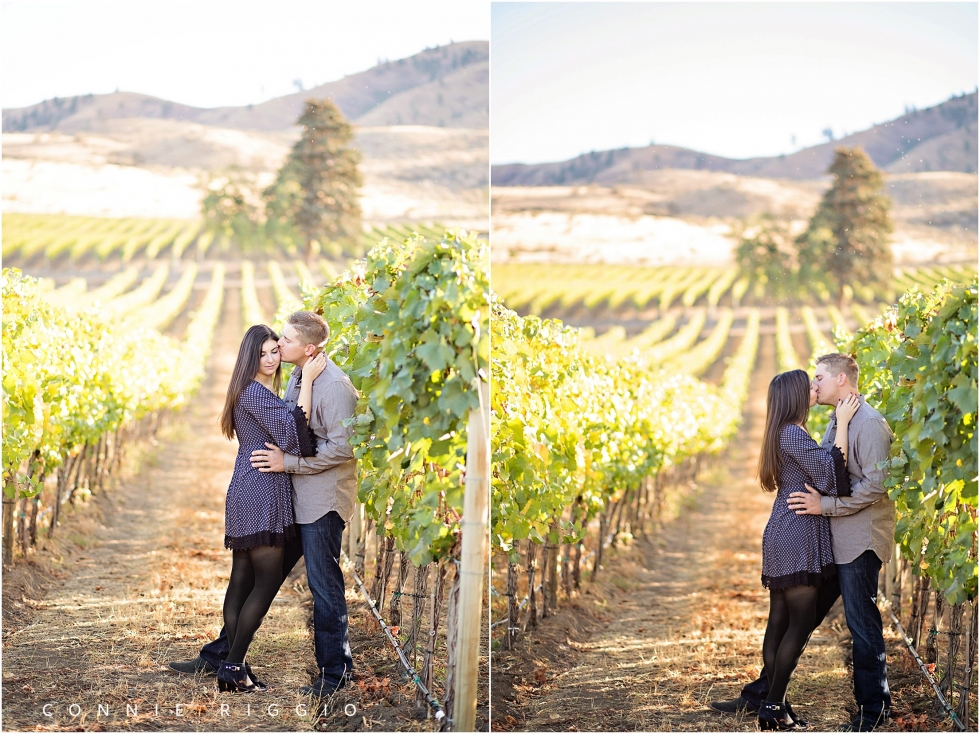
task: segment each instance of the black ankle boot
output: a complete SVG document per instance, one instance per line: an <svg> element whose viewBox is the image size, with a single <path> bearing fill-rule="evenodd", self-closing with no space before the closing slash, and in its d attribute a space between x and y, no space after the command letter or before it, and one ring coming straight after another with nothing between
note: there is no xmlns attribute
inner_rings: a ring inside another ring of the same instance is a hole
<svg viewBox="0 0 980 734"><path fill-rule="evenodd" d="M787 724L787 713L786 706L782 703L776 703L764 701L759 709L758 718L760 730L767 731L787 731L795 728L795 724L791 723Z"/></svg>
<svg viewBox="0 0 980 734"><path fill-rule="evenodd" d="M217 683L219 691L238 692L255 692L260 690L250 678L246 669L246 663L234 664L223 662L217 673Z"/></svg>

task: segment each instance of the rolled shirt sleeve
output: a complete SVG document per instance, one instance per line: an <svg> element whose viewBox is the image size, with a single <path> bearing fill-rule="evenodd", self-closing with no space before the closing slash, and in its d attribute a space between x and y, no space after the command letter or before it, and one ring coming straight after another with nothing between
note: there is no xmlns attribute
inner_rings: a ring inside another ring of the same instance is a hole
<svg viewBox="0 0 980 734"><path fill-rule="evenodd" d="M860 472L851 471L851 496L825 497L821 498L821 514L827 516L838 516L851 515L888 496L883 484L887 469L878 469L878 464L888 459L893 435L884 420L866 420L854 429L855 433L851 446L851 453L848 463L855 462Z"/></svg>
<svg viewBox="0 0 980 734"><path fill-rule="evenodd" d="M293 453L286 453L284 457L284 469L286 473L301 474L316 474L349 461L355 457L349 440L353 434L353 426L344 425L345 421L353 416L356 408L357 396L349 384L339 380L334 380L325 386L323 398L315 401L313 408L314 417L311 421L317 441L317 450L315 456L298 456Z"/></svg>

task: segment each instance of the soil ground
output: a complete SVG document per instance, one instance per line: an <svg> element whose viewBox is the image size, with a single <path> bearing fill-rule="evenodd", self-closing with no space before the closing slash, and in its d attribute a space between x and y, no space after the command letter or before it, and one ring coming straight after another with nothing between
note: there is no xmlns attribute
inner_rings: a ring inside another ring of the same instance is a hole
<svg viewBox="0 0 980 734"><path fill-rule="evenodd" d="M435 730L435 723L414 711L414 685L402 677L396 655L381 635L352 579L347 580L351 645L356 665L354 683L317 708L297 692L316 672L310 625L312 605L301 563L280 591L248 654L257 674L275 689L265 694L246 695L217 692L214 677L186 677L168 670L167 661L191 659L221 629L221 607L230 568L230 553L223 548L224 497L238 447L221 436L217 422L240 339L240 293L226 289L224 315L215 338L206 382L194 403L171 420L171 424L113 487L66 517L58 532L26 561L21 561L3 576L3 728L7 730L197 730L240 731L324 729L354 731ZM487 667L481 671L480 701L487 702ZM486 703L478 710L478 725L487 728Z"/></svg>
<svg viewBox="0 0 980 734"><path fill-rule="evenodd" d="M775 373L774 337L764 334L742 430L725 455L703 473L677 518L629 547L615 552L594 582L518 642L515 651L495 653L492 664L493 728L503 731L756 731L755 716L726 716L708 708L709 701L738 697L741 687L758 676L769 599L759 580L762 532L771 510L772 497L761 492L753 478L764 421L767 376ZM849 718L853 703L848 665L850 639L839 603L814 634L799 664L788 693L796 711L819 731L832 731ZM886 639L895 719L889 730L948 730L952 724L937 716L931 692L894 632L888 629Z"/></svg>

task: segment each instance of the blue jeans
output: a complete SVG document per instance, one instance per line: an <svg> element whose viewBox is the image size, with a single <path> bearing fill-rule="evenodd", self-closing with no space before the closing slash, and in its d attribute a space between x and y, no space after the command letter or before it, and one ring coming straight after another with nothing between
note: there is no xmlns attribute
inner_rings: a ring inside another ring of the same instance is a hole
<svg viewBox="0 0 980 734"><path fill-rule="evenodd" d="M344 579L339 564L342 533L346 525L337 512L331 511L313 523L296 525L300 536L285 547L282 579L285 580L300 558L305 556L307 578L314 602L314 648L319 672L318 680L335 686L345 674L350 674L353 664L348 638L348 623ZM201 648L200 657L217 669L231 649L223 626L218 637Z"/></svg>
<svg viewBox="0 0 980 734"><path fill-rule="evenodd" d="M853 641L854 694L858 708L858 717L863 725L872 726L883 723L890 711L891 701L886 672L886 652L881 615L876 603L878 588L878 578L882 563L874 551L868 550L850 563L837 565L846 619Z"/></svg>
<svg viewBox="0 0 980 734"><path fill-rule="evenodd" d="M816 627L820 624L838 597L842 597L847 624L853 641L854 692L859 711L855 719L866 730L881 724L890 711L891 701L886 675L885 648L881 616L876 604L879 572L882 564L875 551L869 550L850 563L837 565L837 583L822 584L817 604ZM759 678L743 687L741 695L756 708L768 697L769 689L765 668Z"/></svg>

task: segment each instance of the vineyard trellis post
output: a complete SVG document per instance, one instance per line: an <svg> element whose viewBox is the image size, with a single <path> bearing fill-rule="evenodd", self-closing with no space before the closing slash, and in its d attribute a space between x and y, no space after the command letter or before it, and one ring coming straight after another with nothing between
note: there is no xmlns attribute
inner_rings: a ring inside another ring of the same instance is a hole
<svg viewBox="0 0 980 734"><path fill-rule="evenodd" d="M462 539L459 572L460 582L457 623L456 668L455 693L453 709L453 728L457 731L474 731L475 727L483 597L486 590L485 579L487 548L486 544L489 515L489 456L490 452L489 407L489 385L481 380L479 384L480 408L471 411L468 425L466 471L463 514L461 523Z"/></svg>

